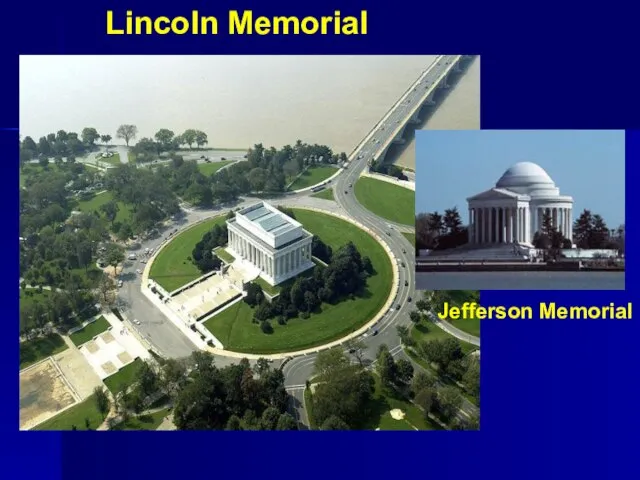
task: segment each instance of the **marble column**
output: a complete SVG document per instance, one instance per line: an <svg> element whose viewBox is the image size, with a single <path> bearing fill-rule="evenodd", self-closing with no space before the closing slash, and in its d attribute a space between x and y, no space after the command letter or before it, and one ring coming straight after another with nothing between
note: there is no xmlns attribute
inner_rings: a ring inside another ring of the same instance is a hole
<svg viewBox="0 0 640 480"><path fill-rule="evenodd" d="M507 243L507 209L503 207L501 209L501 243Z"/></svg>
<svg viewBox="0 0 640 480"><path fill-rule="evenodd" d="M512 220L513 220L512 213L512 208L508 208L507 211L507 239L508 243L512 243L513 241Z"/></svg>
<svg viewBox="0 0 640 480"><path fill-rule="evenodd" d="M526 207L525 210L526 225L525 230L526 237L525 241L529 243L531 242L531 218L530 211L529 207Z"/></svg>
<svg viewBox="0 0 640 480"><path fill-rule="evenodd" d="M489 243L489 233L490 214L489 209L485 207L483 210L483 243Z"/></svg>

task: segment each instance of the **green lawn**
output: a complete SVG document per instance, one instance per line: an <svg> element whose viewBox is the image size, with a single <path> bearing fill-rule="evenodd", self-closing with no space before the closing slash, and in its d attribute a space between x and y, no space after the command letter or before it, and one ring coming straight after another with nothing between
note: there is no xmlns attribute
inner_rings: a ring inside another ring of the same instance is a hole
<svg viewBox="0 0 640 480"><path fill-rule="evenodd" d="M318 236L335 251L348 240L352 241L363 255L369 256L376 273L368 279L368 292L364 297L343 301L335 305L323 304L321 313L314 314L308 319L291 319L287 325L280 326L274 318L271 322L274 332L269 335L263 334L258 325L251 323L253 314L252 309L243 301L235 304L206 322L205 325L222 343L229 350L247 353L266 354L304 349L327 343L342 337L360 327L368 321L382 308L390 292L393 277L391 263L382 246L365 232L348 222L329 215L298 209L293 209L296 219L301 222L306 229Z"/></svg>
<svg viewBox="0 0 640 480"><path fill-rule="evenodd" d="M21 370L37 362L67 349L68 347L62 338L56 332L48 335L20 343L20 368Z"/></svg>
<svg viewBox="0 0 640 480"><path fill-rule="evenodd" d="M335 201L334 192L333 194L333 189L329 188L325 188L325 189L318 192L310 196L328 200Z"/></svg>
<svg viewBox="0 0 640 480"><path fill-rule="evenodd" d="M112 430L156 430L158 427L169 413L169 409L164 409L153 413L140 415L131 418L126 422L122 422L116 425Z"/></svg>
<svg viewBox="0 0 640 480"><path fill-rule="evenodd" d="M381 217L393 222L406 225L415 225L415 192L409 189L387 182L368 177L360 177L354 186L355 194L357 199L362 205L373 213Z"/></svg>
<svg viewBox="0 0 640 480"><path fill-rule="evenodd" d="M111 325L102 315L96 321L91 323L86 326L81 330L70 335L71 340L77 347L89 341L99 334L108 330Z"/></svg>
<svg viewBox="0 0 640 480"><path fill-rule="evenodd" d="M133 384L134 378L143 361L137 357L134 361L128 364L110 376L104 379L104 382L107 387L114 395L120 392L125 384L128 388Z"/></svg>
<svg viewBox="0 0 640 480"><path fill-rule="evenodd" d="M198 224L176 235L170 243L163 248L153 262L149 276L167 291L171 292L203 275L190 259L196 244L201 240L205 233L216 225L223 225L226 220L226 215L221 215Z"/></svg>
<svg viewBox="0 0 640 480"><path fill-rule="evenodd" d="M233 163L233 161L218 161L220 162L204 163L198 163L198 168L203 175L207 176L211 176L223 167L229 164Z"/></svg>
<svg viewBox="0 0 640 480"><path fill-rule="evenodd" d="M224 247L219 247L215 249L214 248L214 253L221 259L227 263L231 263L236 259L229 253L228 253Z"/></svg>
<svg viewBox="0 0 640 480"><path fill-rule="evenodd" d="M418 343L424 341L437 340L435 339L442 340L448 338L455 338L441 328L429 321L423 319L411 328L411 338ZM477 347L466 342L457 339L458 340L464 353L469 353L477 349Z"/></svg>
<svg viewBox="0 0 640 480"><path fill-rule="evenodd" d="M414 233L410 233L404 232L402 234L415 248L415 235Z"/></svg>
<svg viewBox="0 0 640 480"><path fill-rule="evenodd" d="M100 209L101 206L113 200L113 196L111 192L103 192L88 200L79 201L76 209L83 212L88 213L96 211L102 216L104 215ZM118 207L119 209L116 215L115 221L121 222L130 220L132 213L131 208L122 202L117 202Z"/></svg>
<svg viewBox="0 0 640 480"><path fill-rule="evenodd" d="M337 168L326 166L316 166L308 169L296 180L293 183L289 188L290 191L293 191L313 186L317 184L321 183L339 171Z"/></svg>
<svg viewBox="0 0 640 480"><path fill-rule="evenodd" d="M86 430L85 419L89 419L89 428L94 430L103 423L103 418L97 408L95 397L96 396L92 395L85 400L37 426L34 430L72 430L74 425L77 430Z"/></svg>
<svg viewBox="0 0 640 480"><path fill-rule="evenodd" d="M110 157L106 158L102 157L95 160L98 162L105 163L110 165L117 166L121 164L119 153L114 153L114 155Z"/></svg>

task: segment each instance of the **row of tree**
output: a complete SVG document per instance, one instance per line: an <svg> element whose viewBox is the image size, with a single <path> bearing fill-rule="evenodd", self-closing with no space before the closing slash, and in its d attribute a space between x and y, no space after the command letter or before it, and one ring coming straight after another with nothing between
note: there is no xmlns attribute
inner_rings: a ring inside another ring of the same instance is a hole
<svg viewBox="0 0 640 480"><path fill-rule="evenodd" d="M194 145L199 149L208 144L208 137L206 133L200 130L194 129L188 129L181 134L176 134L170 129L164 128L156 132L153 138L142 137L131 150L135 155L136 162L143 163L152 161L158 158L163 152L177 152L183 145L187 145L191 150Z"/></svg>
<svg viewBox="0 0 640 480"><path fill-rule="evenodd" d="M394 177L400 180L408 180L408 177L404 174L402 169L396 165L384 163L383 161L377 160L372 160L369 164L369 172L377 173Z"/></svg>
<svg viewBox="0 0 640 480"><path fill-rule="evenodd" d="M287 411L287 395L284 385L284 376L279 369L272 369L267 359L259 359L252 368L247 359L242 359L239 363L220 368L215 365L213 355L205 352L194 352L190 357L183 359L158 360L159 364L143 362L130 380L116 387L115 405L102 387L95 388L94 396L97 408L104 420L112 409L117 413L109 419L109 429L117 429L126 424L133 415L141 415L153 405L173 405L173 422L179 430L298 430L297 422Z"/></svg>

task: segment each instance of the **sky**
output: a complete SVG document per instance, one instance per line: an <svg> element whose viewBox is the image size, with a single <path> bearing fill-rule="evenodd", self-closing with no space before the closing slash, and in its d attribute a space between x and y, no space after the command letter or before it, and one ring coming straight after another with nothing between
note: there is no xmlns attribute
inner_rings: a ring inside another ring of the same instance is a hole
<svg viewBox="0 0 640 480"><path fill-rule="evenodd" d="M574 219L585 209L601 215L611 229L625 222L625 136L622 130L597 131L583 130L542 130L538 131L496 130L422 130L416 132L416 213L440 211L457 206L464 223L468 222L467 198L492 188L505 171L515 163L526 161L536 163L546 171L560 190L560 195L571 195L574 200L573 215Z"/></svg>

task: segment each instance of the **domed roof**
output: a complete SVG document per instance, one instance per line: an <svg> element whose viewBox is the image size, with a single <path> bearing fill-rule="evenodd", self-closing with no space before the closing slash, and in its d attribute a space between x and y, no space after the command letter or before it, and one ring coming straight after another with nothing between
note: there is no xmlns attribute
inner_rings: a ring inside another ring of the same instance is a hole
<svg viewBox="0 0 640 480"><path fill-rule="evenodd" d="M500 178L496 184L496 188L502 188L509 189L515 187L523 187L544 186L553 188L555 184L551 178L543 168L536 164L531 162L519 162L508 168Z"/></svg>

